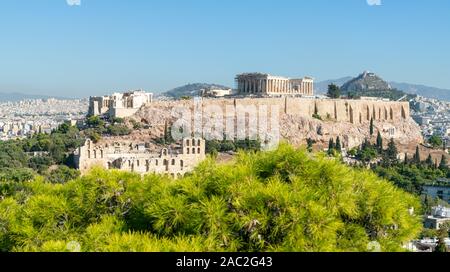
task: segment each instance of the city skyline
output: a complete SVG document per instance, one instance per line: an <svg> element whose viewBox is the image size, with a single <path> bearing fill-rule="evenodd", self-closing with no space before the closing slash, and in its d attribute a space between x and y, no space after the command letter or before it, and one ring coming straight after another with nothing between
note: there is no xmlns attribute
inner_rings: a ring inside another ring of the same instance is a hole
<svg viewBox="0 0 450 272"><path fill-rule="evenodd" d="M55 1L8 1L3 1L0 13L0 28L3 34L0 50L3 65L0 69L0 93L17 92L64 97L84 97L103 94L113 91L141 88L156 93L189 83L204 82L234 86L233 76L238 73L259 71L293 77L310 74L318 81L356 75L364 70L374 71L387 80L421 84L450 89L450 80L447 75L450 70L449 55L450 38L444 33L450 21L447 15L450 8L449 1L412 1L404 2L385 0L379 5L374 1L359 0L343 1L272 1L268 0L230 1L128 1L84 0L79 2Z"/></svg>

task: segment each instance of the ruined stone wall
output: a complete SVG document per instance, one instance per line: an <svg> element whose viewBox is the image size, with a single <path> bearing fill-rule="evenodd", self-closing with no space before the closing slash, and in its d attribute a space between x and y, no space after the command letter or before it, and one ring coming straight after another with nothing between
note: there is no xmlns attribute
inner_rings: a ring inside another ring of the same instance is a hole
<svg viewBox="0 0 450 272"><path fill-rule="evenodd" d="M229 105L254 106L258 107L265 106L269 107L274 106L279 106L280 114L285 114L306 117L312 117L316 112L323 119L331 119L337 121L347 122L355 124L360 123L369 122L371 118L377 121L395 121L408 119L410 115L409 102L392 102L382 101L360 100L343 100L296 98L285 97L287 98L251 98L229 99L204 99L202 102L202 108L212 105Z"/></svg>
<svg viewBox="0 0 450 272"><path fill-rule="evenodd" d="M281 138L286 140L295 145L304 145L308 138L316 141L320 144L327 145L330 138L342 137L344 146L350 148L358 146L367 138L375 137L379 130L386 143L392 138L401 144L417 144L424 142L419 127L410 116L409 102L395 102L364 100L342 100L295 98L256 98L216 99L203 99L194 103L194 100L164 101L156 101L152 104L139 110L132 118L150 125L153 136L159 136L163 133L165 124L173 122L178 119L171 115L173 108L184 108L193 113L195 103L197 109L201 113L211 112L223 114L224 120L224 127L227 126L225 118L236 118L236 110L242 108L253 108L257 113L262 112L270 116L273 110L278 110L278 118ZM369 135L369 121L374 119L375 135ZM203 114L202 124L206 124L212 120L207 114ZM322 121L312 117L316 111Z"/></svg>
<svg viewBox="0 0 450 272"><path fill-rule="evenodd" d="M107 169L115 169L134 172L142 174L151 173L166 174L175 177L181 176L191 171L202 161L206 158L205 147L205 140L198 138L184 139L181 150L172 151L166 148L161 149L159 154L141 148L143 144L137 144L125 142L116 142L112 144L105 142L94 143L90 140L86 141L85 145L79 148L75 154L75 159L76 165L82 174L85 174L94 167L101 167Z"/></svg>

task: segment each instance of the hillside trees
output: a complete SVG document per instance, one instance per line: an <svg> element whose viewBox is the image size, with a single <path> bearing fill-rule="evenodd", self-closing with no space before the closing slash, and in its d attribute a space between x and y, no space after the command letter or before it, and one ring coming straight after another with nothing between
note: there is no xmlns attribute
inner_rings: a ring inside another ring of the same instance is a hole
<svg viewBox="0 0 450 272"><path fill-rule="evenodd" d="M64 184L50 184L41 177L32 182L16 183L0 191L0 251L67 251L69 242L79 244L82 251L288 251L368 251L367 244L371 241L380 242L383 251L400 251L404 243L416 237L421 232L421 219L419 214L411 215L408 210L413 207L420 212L420 201L415 197L402 191L368 171L349 168L338 161L319 154L314 156L305 151L283 144L277 150L269 152L240 152L233 163L218 164L212 159L207 160L189 175L174 181L168 176L152 175L142 176L131 173L96 169L86 176L80 177Z"/></svg>

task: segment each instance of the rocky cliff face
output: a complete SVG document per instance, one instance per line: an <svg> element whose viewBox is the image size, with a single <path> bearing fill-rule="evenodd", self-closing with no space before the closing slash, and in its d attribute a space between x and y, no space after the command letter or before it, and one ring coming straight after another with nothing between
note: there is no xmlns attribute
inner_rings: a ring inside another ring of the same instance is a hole
<svg viewBox="0 0 450 272"><path fill-rule="evenodd" d="M281 111L278 120L281 138L296 146L305 145L308 138L316 141L318 148L326 148L330 139L340 137L344 147L351 148L357 147L363 143L365 139L370 139L369 130L369 121L358 122L354 124L345 121L327 120L319 120L303 114L287 114ZM165 123L171 124L177 120L172 114L173 107L183 107L192 110L193 106L192 101L165 101L163 102L156 102L149 106L141 109L133 118L137 121L142 122L150 126L150 129L144 133L150 137L159 137L164 134ZM378 131L380 131L386 143L392 138L401 146L410 146L414 147L423 142L423 139L418 126L409 116L405 119L379 120L374 122L374 127L375 135L371 136L375 138ZM203 116L203 124L210 124L213 117ZM221 107L225 105L225 101L217 100L217 106Z"/></svg>
<svg viewBox="0 0 450 272"><path fill-rule="evenodd" d="M339 137L344 144L344 147L351 149L359 146L363 143L365 139L374 139L379 130L386 143L392 138L401 146L416 146L424 141L417 124L410 118L405 121L380 122L374 121L374 129L375 133L371 137L368 123L358 124L353 124L346 122L322 121L314 119L290 115L285 115L281 117L281 131L282 137L292 144L297 146L306 144L306 139L310 138L318 144L320 148L327 148L329 139Z"/></svg>
<svg viewBox="0 0 450 272"><path fill-rule="evenodd" d="M367 71L361 74L357 77L352 79L343 85L341 88L342 91L347 93L350 92L366 91L375 90L390 90L393 88L388 83L375 74Z"/></svg>

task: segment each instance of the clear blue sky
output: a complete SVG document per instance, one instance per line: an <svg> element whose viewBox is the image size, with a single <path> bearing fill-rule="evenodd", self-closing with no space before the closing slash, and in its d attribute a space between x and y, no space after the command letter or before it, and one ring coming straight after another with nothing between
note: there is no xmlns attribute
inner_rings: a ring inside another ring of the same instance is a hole
<svg viewBox="0 0 450 272"><path fill-rule="evenodd" d="M232 85L236 73L257 71L292 77L310 75L319 80L331 79L357 74L367 69L377 73L388 80L425 84L450 89L450 0L382 0L382 6L369 6L366 0L81 0L81 6L69 6L65 0L1 0L0 8L0 92L15 92L80 97L136 88L159 92L188 83L205 82Z"/></svg>

